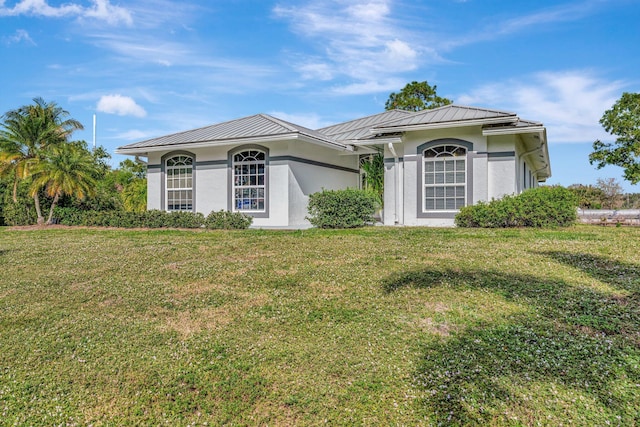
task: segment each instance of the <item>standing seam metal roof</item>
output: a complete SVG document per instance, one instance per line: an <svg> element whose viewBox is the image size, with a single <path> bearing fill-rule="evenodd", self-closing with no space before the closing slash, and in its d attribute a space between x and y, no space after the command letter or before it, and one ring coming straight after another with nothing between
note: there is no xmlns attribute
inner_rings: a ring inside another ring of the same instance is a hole
<svg viewBox="0 0 640 427"><path fill-rule="evenodd" d="M242 118L208 126L151 139L127 145L120 148L127 149L144 148L214 141L275 136L279 135L300 134L334 145L342 145L329 137L319 132L281 120L265 114L259 114Z"/></svg>
<svg viewBox="0 0 640 427"><path fill-rule="evenodd" d="M339 141L355 140L371 136L371 129L382 124L394 121L415 113L403 110L390 110L381 113L353 120L318 129L319 132L330 136Z"/></svg>
<svg viewBox="0 0 640 427"><path fill-rule="evenodd" d="M515 113L497 110L475 107L470 107L451 104L449 105L429 110L425 110L414 113L407 117L391 122L385 123L375 127L381 129L389 127L396 127L416 125L455 122L471 120L476 120L500 118L517 118Z"/></svg>
<svg viewBox="0 0 640 427"><path fill-rule="evenodd" d="M491 109L450 104L436 109L411 112L400 110L392 110L315 130L307 128L264 114L259 114L147 140L123 146L118 149L129 150L197 143L218 142L256 138L302 135L339 148L346 148L345 142L358 140L375 142L376 135L371 130L383 133L411 126L460 122L470 120L495 119L506 119L501 125L506 127L511 126L524 127L543 124L536 122L519 120L515 113Z"/></svg>

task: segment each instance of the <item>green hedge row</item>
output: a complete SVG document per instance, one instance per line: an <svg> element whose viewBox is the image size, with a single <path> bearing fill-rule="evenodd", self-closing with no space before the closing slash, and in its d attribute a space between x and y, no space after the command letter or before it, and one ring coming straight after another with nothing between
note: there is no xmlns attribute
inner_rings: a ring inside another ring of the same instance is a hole
<svg viewBox="0 0 640 427"><path fill-rule="evenodd" d="M455 218L455 224L460 227L504 228L511 227L541 227L568 226L574 224L577 219L577 200L574 194L566 188L559 186L546 186L527 190L517 196L506 196L501 199L488 202L480 202L475 205L463 207Z"/></svg>
<svg viewBox="0 0 640 427"><path fill-rule="evenodd" d="M54 217L59 224L77 226L91 226L133 228L197 228L220 229L247 229L251 224L254 218L238 212L218 211L211 212L206 218L202 213L187 212L183 211L169 212L158 210L152 210L141 212L109 211L86 211L67 207L55 208Z"/></svg>
<svg viewBox="0 0 640 427"><path fill-rule="evenodd" d="M374 221L373 215L377 205L377 196L372 192L354 189L345 189L343 190L322 190L321 192L313 193L309 197L308 211L309 215L307 218L313 226L320 228L352 228L361 227Z"/></svg>

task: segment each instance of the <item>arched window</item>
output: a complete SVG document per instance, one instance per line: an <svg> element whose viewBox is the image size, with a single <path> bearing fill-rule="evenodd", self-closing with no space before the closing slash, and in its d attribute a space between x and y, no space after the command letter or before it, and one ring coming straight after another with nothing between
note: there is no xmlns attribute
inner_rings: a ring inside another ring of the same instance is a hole
<svg viewBox="0 0 640 427"><path fill-rule="evenodd" d="M266 190L266 152L255 149L250 149L233 154L233 208L235 211L252 212L266 212L265 198Z"/></svg>
<svg viewBox="0 0 640 427"><path fill-rule="evenodd" d="M189 211L193 210L193 158L186 155L177 155L166 159L166 209L169 211Z"/></svg>
<svg viewBox="0 0 640 427"><path fill-rule="evenodd" d="M440 145L423 150L423 211L444 210L457 210L466 205L466 157L467 151L465 147L454 145Z"/></svg>

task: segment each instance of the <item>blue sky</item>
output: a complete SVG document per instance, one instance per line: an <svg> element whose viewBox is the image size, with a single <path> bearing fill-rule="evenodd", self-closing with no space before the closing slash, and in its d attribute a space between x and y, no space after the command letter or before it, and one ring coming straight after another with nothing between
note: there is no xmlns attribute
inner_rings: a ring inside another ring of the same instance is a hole
<svg viewBox="0 0 640 427"><path fill-rule="evenodd" d="M31 103L34 96L58 103L86 126L74 137L92 142L92 115L97 114L97 141L113 155L114 148L128 143L258 113L267 113L313 129L382 111L388 95L414 80L437 85L438 93L459 103L513 111L523 118L542 122L547 126L553 176L548 182L569 185L574 183L593 184L598 177L619 179L626 191L640 192L640 186L624 183L619 167L597 170L587 162L593 140L614 140L597 123L602 115L624 92L640 92L640 0L513 1L459 0L103 0L0 0L0 113ZM114 155L114 166L125 157Z"/></svg>

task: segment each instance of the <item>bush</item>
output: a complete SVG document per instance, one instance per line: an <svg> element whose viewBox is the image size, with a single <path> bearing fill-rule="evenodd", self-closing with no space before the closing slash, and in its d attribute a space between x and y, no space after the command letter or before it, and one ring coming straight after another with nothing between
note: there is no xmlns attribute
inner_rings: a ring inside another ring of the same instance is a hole
<svg viewBox="0 0 640 427"><path fill-rule="evenodd" d="M0 221L1 225L18 226L32 225L37 223L37 215L33 198L28 195L29 187L31 183L30 179L20 181L17 190L17 202L13 200L13 182L2 182L2 194L0 194L0 200L2 217ZM42 213L47 212L49 205L42 191L40 195Z"/></svg>
<svg viewBox="0 0 640 427"><path fill-rule="evenodd" d="M72 207L57 207L54 212L54 216L60 224L66 225L85 226L119 227L124 228L200 228L204 226L205 220L203 214L191 212L168 212L157 210L153 210L141 212L130 212L114 210L112 211L100 211L82 210Z"/></svg>
<svg viewBox="0 0 640 427"><path fill-rule="evenodd" d="M343 190L324 190L310 195L309 200L308 211L310 216L306 218L316 227L321 228L350 228L361 227L374 221L373 215L376 207L376 197L373 193L362 190L352 189L347 189Z"/></svg>
<svg viewBox="0 0 640 427"><path fill-rule="evenodd" d="M169 212L158 210L152 210L140 212L130 212L117 210L107 211L99 211L83 210L73 207L57 207L54 212L54 216L59 224L74 226L88 226L134 228L187 228L192 229L206 227L210 229L246 229L251 225L253 218L242 213L223 211L213 212L205 218L202 213L181 211Z"/></svg>
<svg viewBox="0 0 640 427"><path fill-rule="evenodd" d="M574 194L566 188L558 186L548 187L546 186L528 190L516 196L506 196L499 200L493 200L489 202L480 202L476 205L463 207L455 218L455 224L460 227L504 228L509 227L547 227L572 225L577 220L577 200Z"/></svg>
<svg viewBox="0 0 640 427"><path fill-rule="evenodd" d="M205 218L205 227L209 229L246 229L253 223L253 218L245 214L238 212L233 212L221 210L222 211L213 211Z"/></svg>

